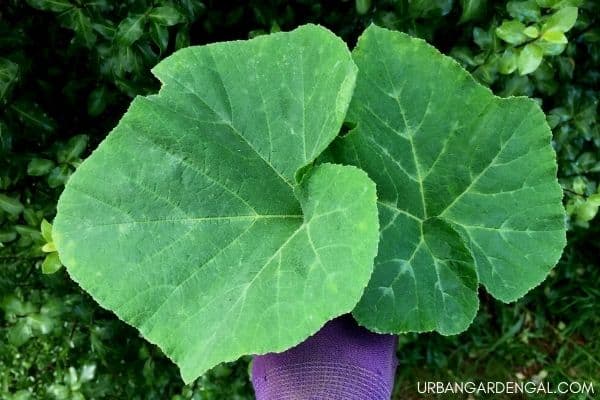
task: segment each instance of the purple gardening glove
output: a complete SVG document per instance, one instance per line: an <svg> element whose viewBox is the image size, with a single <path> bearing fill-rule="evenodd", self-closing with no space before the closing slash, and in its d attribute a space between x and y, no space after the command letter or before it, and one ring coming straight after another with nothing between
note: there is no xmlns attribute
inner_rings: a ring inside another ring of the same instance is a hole
<svg viewBox="0 0 600 400"><path fill-rule="evenodd" d="M397 340L396 336L375 334L358 325L349 314L328 322L320 331L300 344L282 353L271 353L254 357L252 368L252 382L258 400L389 400L392 392L395 368L397 364L395 353Z"/></svg>

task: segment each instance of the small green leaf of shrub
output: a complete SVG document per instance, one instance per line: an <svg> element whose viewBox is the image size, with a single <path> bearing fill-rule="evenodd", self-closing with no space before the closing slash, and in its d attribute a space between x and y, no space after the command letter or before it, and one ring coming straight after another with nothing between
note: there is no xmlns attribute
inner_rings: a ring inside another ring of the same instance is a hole
<svg viewBox="0 0 600 400"><path fill-rule="evenodd" d="M64 12L69 10L73 8L73 6L69 0L27 0L27 3L34 8L41 10L51 11L58 12Z"/></svg>
<svg viewBox="0 0 600 400"><path fill-rule="evenodd" d="M19 215L23 210L23 204L17 199L13 197L8 196L4 194L0 193L0 209L9 214L15 216Z"/></svg>
<svg viewBox="0 0 600 400"><path fill-rule="evenodd" d="M525 33L526 28L524 24L519 21L515 20L504 21L496 30L496 35L506 42L514 45L518 45L524 42L528 39L527 35Z"/></svg>
<svg viewBox="0 0 600 400"><path fill-rule="evenodd" d="M48 174L54 166L54 161L46 159L34 158L29 163L27 167L27 171L28 175L33 176L42 176Z"/></svg>
<svg viewBox="0 0 600 400"><path fill-rule="evenodd" d="M577 7L566 7L560 9L553 14L547 19L542 28L542 31L547 32L547 31L566 32L570 30L574 25L577 19L578 11Z"/></svg>
<svg viewBox="0 0 600 400"><path fill-rule="evenodd" d="M356 12L360 15L366 14L369 10L371 7L371 0L355 0L355 4Z"/></svg>
<svg viewBox="0 0 600 400"><path fill-rule="evenodd" d="M182 15L175 8L168 6L163 6L152 9L148 16L150 20L164 26L170 26L178 24L182 19Z"/></svg>
<svg viewBox="0 0 600 400"><path fill-rule="evenodd" d="M525 75L535 71L538 68L542 61L544 52L541 47L534 43L529 43L522 49L519 55L518 60L518 68L520 75Z"/></svg>
<svg viewBox="0 0 600 400"><path fill-rule="evenodd" d="M547 31L542 35L542 39L550 43L566 44L568 41L566 37L563 32L549 30L551 31Z"/></svg>
<svg viewBox="0 0 600 400"><path fill-rule="evenodd" d="M41 225L41 234L46 243L50 243L53 242L52 235L52 225L45 219L43 219Z"/></svg>
<svg viewBox="0 0 600 400"><path fill-rule="evenodd" d="M116 41L122 46L130 46L138 40L144 33L143 29L148 17L144 14L141 15L129 17L123 20L119 25L117 29L116 37Z"/></svg>
<svg viewBox="0 0 600 400"><path fill-rule="evenodd" d="M61 262L58 255L57 250L52 237L52 226L47 220L43 219L41 225L41 233L42 239L46 242L40 249L45 253L50 253L45 256L41 266L42 273L47 274L52 274L58 271L62 266Z"/></svg>
<svg viewBox="0 0 600 400"><path fill-rule="evenodd" d="M541 14L540 8L535 0L527 0L525 1L509 1L507 4L507 10L510 16L522 22L536 22L540 20Z"/></svg>
<svg viewBox="0 0 600 400"><path fill-rule="evenodd" d="M17 80L19 75L19 66L15 63L10 60L0 57L0 105L8 96L13 86Z"/></svg>
<svg viewBox="0 0 600 400"><path fill-rule="evenodd" d="M526 27L523 32L525 33L524 34L530 38L537 38L539 35L539 31L537 27L533 26Z"/></svg>
<svg viewBox="0 0 600 400"><path fill-rule="evenodd" d="M459 22L464 23L470 21L475 20L481 17L485 12L487 4L486 0L461 0L461 5L462 11L461 16Z"/></svg>
<svg viewBox="0 0 600 400"><path fill-rule="evenodd" d="M517 68L517 63L518 57L514 50L510 48L505 50L500 59L498 68L500 73L505 74L510 74L514 72Z"/></svg>
<svg viewBox="0 0 600 400"><path fill-rule="evenodd" d="M88 137L85 135L76 135L69 139L69 140L57 153L57 159L59 163L70 163L78 161L86 148L88 140Z"/></svg>
<svg viewBox="0 0 600 400"><path fill-rule="evenodd" d="M47 274L52 274L56 272L60 269L62 265L57 252L52 252L46 256L43 262L41 267L42 273Z"/></svg>

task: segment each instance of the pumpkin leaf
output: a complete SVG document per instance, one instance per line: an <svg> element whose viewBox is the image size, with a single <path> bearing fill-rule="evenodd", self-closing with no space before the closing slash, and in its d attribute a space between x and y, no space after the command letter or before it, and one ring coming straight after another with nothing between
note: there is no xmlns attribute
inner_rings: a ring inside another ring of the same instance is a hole
<svg viewBox="0 0 600 400"><path fill-rule="evenodd" d="M371 25L361 37L352 55L359 69L356 88L346 121L356 127L334 143L331 151L335 160L359 166L377 183L381 236L373 277L353 314L360 323L377 332L437 331L443 334L453 334L466 330L476 313L478 280L496 298L506 302L516 300L542 281L559 258L565 243L564 209L561 204L562 192L556 178L555 154L550 144L551 134L543 114L534 101L524 98L501 99L479 84L455 62L421 40Z"/></svg>
<svg viewBox="0 0 600 400"><path fill-rule="evenodd" d="M71 177L60 199L53 230L53 240L70 275L102 305L136 328L178 364L185 382L190 382L214 365L243 355L285 350L317 331L327 320L351 311L359 300L371 274L378 241L378 224L375 187L364 172L354 167L326 164L310 167L314 160L333 140L341 127L354 87L356 68L344 43L324 28L308 25L289 33L278 33L249 40L186 48L159 63L153 70L163 85L158 95L136 98L113 132Z"/></svg>

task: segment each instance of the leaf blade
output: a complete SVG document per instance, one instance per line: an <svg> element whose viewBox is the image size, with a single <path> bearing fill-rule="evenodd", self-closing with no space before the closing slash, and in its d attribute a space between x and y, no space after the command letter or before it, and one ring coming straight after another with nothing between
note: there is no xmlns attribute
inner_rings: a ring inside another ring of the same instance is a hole
<svg viewBox="0 0 600 400"><path fill-rule="evenodd" d="M452 60L443 56L424 42L406 35L371 26L361 37L353 55L359 69L356 91L348 113L348 121L356 125L354 130L333 144L334 160L359 166L377 183L382 234L373 277L353 315L368 328L383 332L427 331L435 330L444 334L459 333L467 328L477 309L477 277L493 296L504 301L514 300L542 281L559 258L565 243L564 212L561 203L562 192L556 180L556 161L550 143L550 131L539 108L526 98L500 99L480 85ZM443 222L437 242L454 243L450 247L460 254L460 273L447 275L441 282L455 289L449 296L462 312L443 313L436 284L435 268L450 273L450 264L441 263L438 254L425 247L425 227L438 218ZM452 320L453 314L460 314L460 319ZM384 316L372 317L376 310Z"/></svg>
<svg viewBox="0 0 600 400"><path fill-rule="evenodd" d="M378 241L375 186L364 173L353 167L326 164L306 169L337 134L351 96L356 70L345 44L323 28L312 26L245 42L231 42L182 50L161 63L154 70L163 85L158 95L136 98L117 127L70 179L60 200L52 238L70 275L101 304L138 329L178 364L186 383L219 362L232 360L243 354L285 350L315 332L325 321L353 309L368 281ZM303 62L295 62L289 55L303 53Z"/></svg>

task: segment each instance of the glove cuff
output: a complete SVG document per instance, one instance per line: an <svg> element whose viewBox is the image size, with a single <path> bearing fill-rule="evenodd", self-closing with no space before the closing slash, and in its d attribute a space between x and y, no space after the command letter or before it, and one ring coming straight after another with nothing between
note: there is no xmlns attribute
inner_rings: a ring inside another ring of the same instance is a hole
<svg viewBox="0 0 600 400"><path fill-rule="evenodd" d="M328 322L320 331L302 343L282 353L271 353L254 357L252 368L252 382L255 389L257 400L371 400L389 400L392 392L394 374L397 362L395 354L396 346L396 337L391 335L382 335L373 333L357 325L353 318L347 315Z"/></svg>

